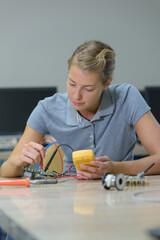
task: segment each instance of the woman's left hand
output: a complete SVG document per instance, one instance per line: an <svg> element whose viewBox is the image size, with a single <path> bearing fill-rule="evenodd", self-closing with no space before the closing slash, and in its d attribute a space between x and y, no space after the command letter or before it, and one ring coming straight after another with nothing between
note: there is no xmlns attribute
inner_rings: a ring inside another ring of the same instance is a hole
<svg viewBox="0 0 160 240"><path fill-rule="evenodd" d="M77 176L78 178L83 180L98 179L102 178L105 173L110 172L108 173L113 173L114 167L114 162L111 161L109 157L105 156L101 157L94 158L96 159L90 163L94 166L83 165L80 166L81 168L85 170L86 171L77 171Z"/></svg>

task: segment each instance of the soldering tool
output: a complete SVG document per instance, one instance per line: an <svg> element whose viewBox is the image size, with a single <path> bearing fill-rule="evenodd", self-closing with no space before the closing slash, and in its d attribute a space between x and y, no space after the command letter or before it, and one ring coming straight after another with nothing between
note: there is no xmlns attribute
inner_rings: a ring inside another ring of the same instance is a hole
<svg viewBox="0 0 160 240"><path fill-rule="evenodd" d="M31 180L28 178L24 178L26 179L17 179L1 180L0 182L0 186L24 186L29 187L31 183L32 184L54 184L58 183L58 180L56 179L41 179Z"/></svg>

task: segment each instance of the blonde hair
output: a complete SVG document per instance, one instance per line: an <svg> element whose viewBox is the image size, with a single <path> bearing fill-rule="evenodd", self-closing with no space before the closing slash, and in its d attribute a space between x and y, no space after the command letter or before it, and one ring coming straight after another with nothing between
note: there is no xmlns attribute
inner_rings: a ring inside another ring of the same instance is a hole
<svg viewBox="0 0 160 240"><path fill-rule="evenodd" d="M68 71L72 65L76 65L79 66L82 70L86 71L97 72L101 74L101 78L102 84L106 83L108 79L112 78L114 69L115 69L115 55L116 55L113 49L108 45L99 41L91 40L93 41L86 42L83 44L77 47L70 59L68 61Z"/></svg>

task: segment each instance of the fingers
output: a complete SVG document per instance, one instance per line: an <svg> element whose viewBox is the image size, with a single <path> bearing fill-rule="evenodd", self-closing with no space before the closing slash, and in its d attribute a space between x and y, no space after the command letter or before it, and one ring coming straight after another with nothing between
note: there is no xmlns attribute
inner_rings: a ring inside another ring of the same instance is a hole
<svg viewBox="0 0 160 240"><path fill-rule="evenodd" d="M41 159L42 157L42 160L45 156L45 148L41 145L37 143L33 142L31 142L29 143L24 145L20 158L22 162L26 162L30 164L39 163Z"/></svg>
<svg viewBox="0 0 160 240"><path fill-rule="evenodd" d="M111 161L109 157L107 156L102 156L95 158L95 160L103 162L110 161Z"/></svg>
<svg viewBox="0 0 160 240"><path fill-rule="evenodd" d="M95 173L90 173L92 172L88 173L90 172L81 171L77 171L77 177L80 179L84 180L99 179L101 178L101 176Z"/></svg>
<svg viewBox="0 0 160 240"><path fill-rule="evenodd" d="M99 157L97 158L93 161L90 163L94 166L93 167L88 165L84 165L84 164L80 166L83 170L81 171L77 171L77 176L82 179L98 179L102 178L105 173L107 172L111 172L113 167L113 162L106 156L102 157ZM86 171L83 171L84 170Z"/></svg>
<svg viewBox="0 0 160 240"><path fill-rule="evenodd" d="M104 175L103 171L99 168L92 167L87 165L81 165L81 167L83 170L81 171L77 171L77 175L79 178L86 179L99 179ZM84 169L86 171L83 171Z"/></svg>

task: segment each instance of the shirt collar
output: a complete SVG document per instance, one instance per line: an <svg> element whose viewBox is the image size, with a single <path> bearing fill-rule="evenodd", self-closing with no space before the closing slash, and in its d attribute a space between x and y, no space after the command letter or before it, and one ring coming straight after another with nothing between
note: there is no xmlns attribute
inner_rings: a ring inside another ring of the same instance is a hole
<svg viewBox="0 0 160 240"><path fill-rule="evenodd" d="M110 91L108 87L105 91L103 91L101 102L99 108L97 112L91 121L92 123L95 120L97 120L104 116L106 116L112 114L114 111L114 103L113 96ZM66 121L67 125L73 125L77 126L78 125L82 125L83 119L73 107L68 97L67 104L67 108ZM84 118L85 122L87 121Z"/></svg>
<svg viewBox="0 0 160 240"><path fill-rule="evenodd" d="M81 121L81 119L78 113L73 107L68 97L67 104L66 119L66 124L69 125L79 125Z"/></svg>
<svg viewBox="0 0 160 240"><path fill-rule="evenodd" d="M99 112L100 116L104 116L112 114L114 111L114 107L115 107L113 95L108 87L107 89L103 91L101 102L99 108Z"/></svg>

